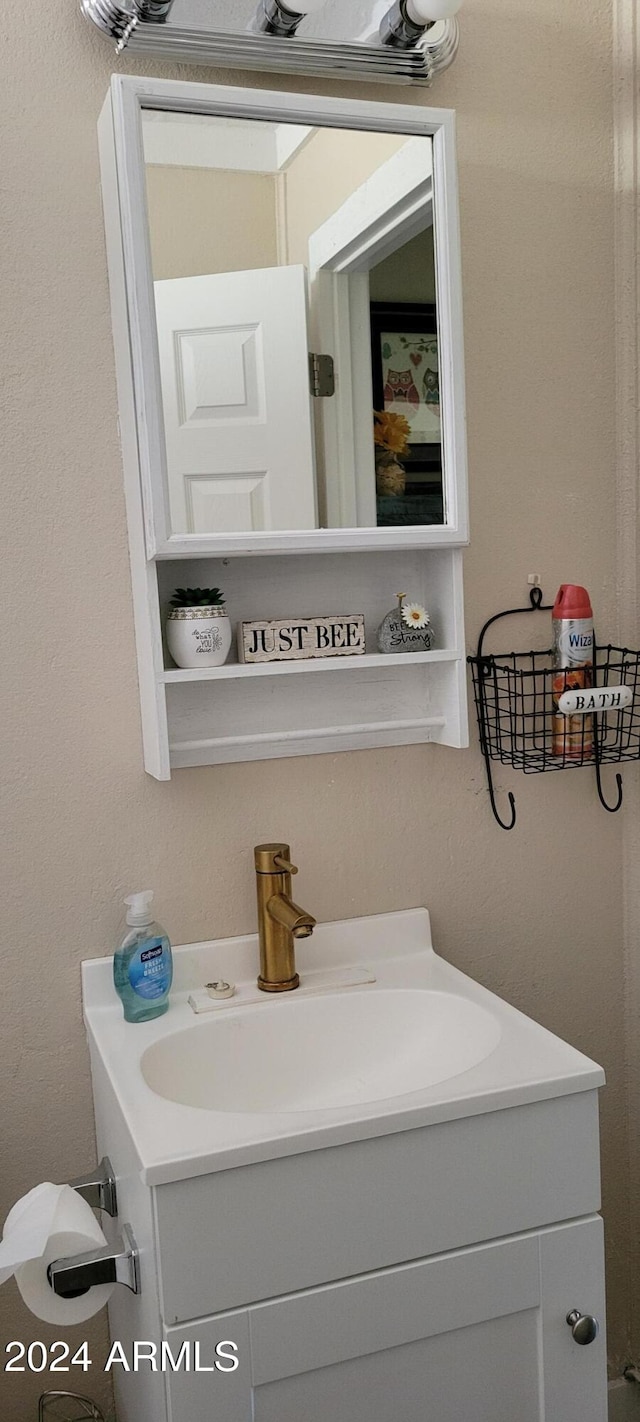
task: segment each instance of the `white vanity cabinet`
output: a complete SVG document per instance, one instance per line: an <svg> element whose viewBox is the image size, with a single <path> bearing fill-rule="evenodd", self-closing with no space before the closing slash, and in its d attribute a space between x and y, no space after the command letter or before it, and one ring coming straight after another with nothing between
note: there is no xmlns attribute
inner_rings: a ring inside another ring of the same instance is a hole
<svg viewBox="0 0 640 1422"><path fill-rule="evenodd" d="M111 1335L132 1362L136 1339L155 1345L157 1368L113 1369L120 1422L606 1422L606 1352L598 1108L603 1069L461 973L433 952L428 913L420 909L322 925L298 949L303 985L321 964L327 974L367 964L367 985L256 1004L251 997L259 951L255 935L177 948L171 1011L142 1027L124 1023L106 958L83 964L84 1006L90 1044L98 1153L109 1156L116 1174L119 1223L130 1225L140 1250L140 1293L117 1287L109 1305ZM234 974L237 1003L196 1018L188 1002L194 986ZM325 1107L289 1108L269 1073L275 1061L283 1083L315 1081ZM342 1064L340 1080L325 1066L324 1047L338 1061L343 1022L359 1045L361 1068ZM418 1012L415 1042L408 1056L416 1089L402 1093L392 1072L413 1033L407 1003ZM262 1073L255 1097L239 1096L229 1032L250 1065L246 1088ZM362 1037L366 1001L384 1011L373 1045ZM567 1322L568 1315L598 1322L593 1338L580 1346ZM313 1021L322 1052L307 1051L298 1027ZM259 1093L270 1079L270 1108ZM226 1074L218 1048L226 1042Z"/></svg>
<svg viewBox="0 0 640 1422"><path fill-rule="evenodd" d="M541 1422L606 1422L606 1363L602 1221L598 1215L599 1175L596 1092L590 1091L516 1108L145 1188L125 1138L99 1124L99 1147L109 1151L118 1175L121 1206L142 1245L142 1294L138 1300L118 1289L110 1305L111 1332L131 1359L136 1338L167 1344L179 1370L148 1371L115 1374L119 1422L359 1422ZM565 1319L572 1311L596 1317L600 1331L590 1346L578 1346ZM237 1369L226 1356L230 1342L237 1346Z"/></svg>
<svg viewBox="0 0 640 1422"><path fill-rule="evenodd" d="M565 1322L567 1299L586 1299L603 1315L601 1219L593 1218L415 1262L166 1331L174 1357L185 1343L199 1341L202 1360L211 1365L217 1345L229 1339L237 1344L239 1367L233 1374L214 1372L208 1382L202 1375L179 1373L168 1378L168 1401L170 1421L174 1422L299 1422L419 1422L426 1417L435 1422L542 1422L543 1418L574 1422L602 1422L606 1415L602 1337L589 1347L577 1347Z"/></svg>

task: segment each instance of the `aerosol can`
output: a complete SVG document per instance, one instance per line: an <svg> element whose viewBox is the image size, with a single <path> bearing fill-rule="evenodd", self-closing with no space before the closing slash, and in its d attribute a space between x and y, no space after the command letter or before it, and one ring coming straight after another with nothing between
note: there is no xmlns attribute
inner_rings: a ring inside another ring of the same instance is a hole
<svg viewBox="0 0 640 1422"><path fill-rule="evenodd" d="M582 760L590 758L593 752L593 717L581 715L563 715L556 710L563 692L591 687L593 682L594 633L592 608L587 590L579 586L564 583L557 594L552 616L554 666L558 669L553 675L553 699L555 711L553 717L553 754L566 760Z"/></svg>

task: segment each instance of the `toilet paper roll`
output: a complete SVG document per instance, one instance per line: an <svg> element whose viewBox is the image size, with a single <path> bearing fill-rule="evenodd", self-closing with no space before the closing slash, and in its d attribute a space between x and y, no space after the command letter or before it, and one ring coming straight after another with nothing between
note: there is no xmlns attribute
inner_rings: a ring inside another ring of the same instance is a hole
<svg viewBox="0 0 640 1422"><path fill-rule="evenodd" d="M36 1187L14 1205L6 1220L0 1250L0 1285L13 1275L27 1308L38 1318L49 1323L69 1326L92 1318L108 1301L116 1285L98 1285L75 1299L64 1299L55 1294L47 1278L47 1265L57 1259L70 1257L105 1246L107 1241L93 1212L85 1200L67 1185L59 1186L46 1182Z"/></svg>

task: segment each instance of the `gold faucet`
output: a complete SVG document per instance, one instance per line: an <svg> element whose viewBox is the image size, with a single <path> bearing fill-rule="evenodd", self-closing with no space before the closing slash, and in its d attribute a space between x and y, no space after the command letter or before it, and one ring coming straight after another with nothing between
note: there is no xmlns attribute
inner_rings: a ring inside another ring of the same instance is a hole
<svg viewBox="0 0 640 1422"><path fill-rule="evenodd" d="M257 980L259 989L268 992L285 992L298 988L300 980L295 965L295 939L310 937L317 921L291 900L291 876L299 872L290 860L290 846L283 843L258 845L254 850L257 886L259 939L260 945L260 975Z"/></svg>

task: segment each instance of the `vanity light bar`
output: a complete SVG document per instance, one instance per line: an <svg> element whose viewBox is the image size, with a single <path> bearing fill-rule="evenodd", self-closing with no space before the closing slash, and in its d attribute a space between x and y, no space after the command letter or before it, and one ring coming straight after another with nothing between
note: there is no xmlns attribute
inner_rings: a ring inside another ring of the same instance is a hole
<svg viewBox="0 0 640 1422"><path fill-rule="evenodd" d="M383 44L400 49L411 49L416 46L428 30L432 28L438 21L452 18L460 8L462 0L395 0L394 4L384 17L380 27L380 37Z"/></svg>
<svg viewBox="0 0 640 1422"><path fill-rule="evenodd" d="M273 37L266 42L261 36L220 34L212 35L202 31L170 29L155 25L137 25L126 48L133 54L177 62L213 64L236 69L249 68L270 72L290 72L321 76L339 73L355 79L378 80L395 83L430 85L434 77L453 63L459 44L458 22L455 18L447 23L439 40L430 44L427 38L412 50L393 49L377 45L296 40Z"/></svg>
<svg viewBox="0 0 640 1422"><path fill-rule="evenodd" d="M439 24L432 23L411 48L396 47L390 43L362 43L312 39L285 34L259 32L258 28L235 33L180 27L159 22L157 16L167 17L173 0L130 0L126 5L114 0L80 0L82 14L116 42L117 51L168 61L212 65L237 69L247 68L265 71L323 76L341 74L350 78L429 86L436 75L453 63L459 44L458 20L452 15ZM288 9L280 0L261 0L261 10L270 14L273 6L282 13ZM303 13L297 8L288 12L292 18ZM309 10L311 0L299 0Z"/></svg>
<svg viewBox="0 0 640 1422"><path fill-rule="evenodd" d="M116 48L117 54L123 51L139 22L150 23L161 23L167 19L175 0L128 0L128 3L121 4L116 0L80 0L81 12L111 38L117 41Z"/></svg>
<svg viewBox="0 0 640 1422"><path fill-rule="evenodd" d="M260 32L274 35L291 37L307 13L314 13L324 6L327 0L291 0L290 4L282 0L260 0L255 22L256 29Z"/></svg>
<svg viewBox="0 0 640 1422"><path fill-rule="evenodd" d="M126 45L138 21L138 11L131 4L124 6L118 4L116 0L80 0L82 13L107 35L117 41L117 53Z"/></svg>

